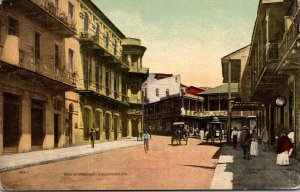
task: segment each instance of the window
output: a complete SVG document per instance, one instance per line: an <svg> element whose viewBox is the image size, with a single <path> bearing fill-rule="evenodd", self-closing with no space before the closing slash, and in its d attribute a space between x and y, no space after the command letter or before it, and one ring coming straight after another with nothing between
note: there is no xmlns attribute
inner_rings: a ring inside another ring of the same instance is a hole
<svg viewBox="0 0 300 192"><path fill-rule="evenodd" d="M68 71L71 73L73 73L73 59L74 51L71 49L69 49L69 53L68 64Z"/></svg>
<svg viewBox="0 0 300 192"><path fill-rule="evenodd" d="M166 96L169 96L169 89L166 89Z"/></svg>
<svg viewBox="0 0 300 192"><path fill-rule="evenodd" d="M89 76L89 66L88 57L86 56L83 57L84 72L84 85L87 90L88 86L89 80L88 82Z"/></svg>
<svg viewBox="0 0 300 192"><path fill-rule="evenodd" d="M96 89L97 93L99 90L100 85L99 80L99 75L100 69L99 64L96 64L95 67L95 75Z"/></svg>
<svg viewBox="0 0 300 192"><path fill-rule="evenodd" d="M157 87L155 91L156 92L156 96L159 96L159 89Z"/></svg>
<svg viewBox="0 0 300 192"><path fill-rule="evenodd" d="M108 48L109 42L109 36L107 30L104 34L105 46L107 48Z"/></svg>
<svg viewBox="0 0 300 192"><path fill-rule="evenodd" d="M117 52L117 42L114 38L114 41L112 43L114 54L115 56Z"/></svg>
<svg viewBox="0 0 300 192"><path fill-rule="evenodd" d="M69 18L73 19L74 13L74 5L73 4L69 2L68 5L68 14Z"/></svg>
<svg viewBox="0 0 300 192"><path fill-rule="evenodd" d="M109 96L110 92L109 94L110 86L110 72L108 71L106 71L105 76L105 81L106 91L106 95Z"/></svg>
<svg viewBox="0 0 300 192"><path fill-rule="evenodd" d="M19 21L11 17L9 17L8 20L8 35L12 35L19 36Z"/></svg>
<svg viewBox="0 0 300 192"><path fill-rule="evenodd" d="M54 2L53 2L55 7L58 8L59 4L58 5L58 0L54 0Z"/></svg>
<svg viewBox="0 0 300 192"><path fill-rule="evenodd" d="M38 64L39 64L41 56L40 58L40 37L41 35L37 32L35 32L35 63Z"/></svg>
<svg viewBox="0 0 300 192"><path fill-rule="evenodd" d="M59 68L59 46L57 45L55 45L55 58L54 62L55 66L55 70L57 68Z"/></svg>

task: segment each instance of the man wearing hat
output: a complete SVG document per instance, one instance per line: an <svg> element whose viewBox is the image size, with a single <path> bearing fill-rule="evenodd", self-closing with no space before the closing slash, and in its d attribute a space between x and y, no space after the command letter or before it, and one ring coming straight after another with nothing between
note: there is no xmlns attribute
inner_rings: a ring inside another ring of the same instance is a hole
<svg viewBox="0 0 300 192"><path fill-rule="evenodd" d="M240 143L243 150L244 159L246 159L250 160L250 149L251 139L251 135L249 131L248 127L244 126L242 128L242 132L240 138Z"/></svg>

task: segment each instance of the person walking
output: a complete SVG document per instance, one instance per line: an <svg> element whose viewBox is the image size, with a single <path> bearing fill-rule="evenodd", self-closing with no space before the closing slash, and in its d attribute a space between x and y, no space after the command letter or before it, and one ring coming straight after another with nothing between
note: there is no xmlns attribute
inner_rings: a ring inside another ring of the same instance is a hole
<svg viewBox="0 0 300 192"><path fill-rule="evenodd" d="M289 138L283 133L280 138L277 139L277 147L276 151L277 155L276 164L281 165L289 165L289 150L293 148L293 144Z"/></svg>
<svg viewBox="0 0 300 192"><path fill-rule="evenodd" d="M243 126L241 134L241 141L240 139L241 146L243 150L243 153L244 157L242 158L250 160L250 147L251 137L248 127L244 126Z"/></svg>
<svg viewBox="0 0 300 192"><path fill-rule="evenodd" d="M205 133L204 129L201 129L199 133L201 141L203 142L205 134Z"/></svg>
<svg viewBox="0 0 300 192"><path fill-rule="evenodd" d="M96 136L96 132L94 128L92 128L90 133L90 137L91 143L92 148L94 148L95 140Z"/></svg>
<svg viewBox="0 0 300 192"><path fill-rule="evenodd" d="M231 134L231 136L233 147L233 149L237 149L237 136L238 134L237 129L235 126Z"/></svg>
<svg viewBox="0 0 300 192"><path fill-rule="evenodd" d="M261 134L261 139L262 151L264 151L264 153L267 149L268 145L268 135L267 128L264 128L264 129Z"/></svg>
<svg viewBox="0 0 300 192"><path fill-rule="evenodd" d="M148 130L146 130L142 137L142 139L144 142L144 147L145 153L148 153L149 147L150 134L146 131Z"/></svg>
<svg viewBox="0 0 300 192"><path fill-rule="evenodd" d="M253 128L251 135L251 139L250 154L252 156L258 156L258 136Z"/></svg>

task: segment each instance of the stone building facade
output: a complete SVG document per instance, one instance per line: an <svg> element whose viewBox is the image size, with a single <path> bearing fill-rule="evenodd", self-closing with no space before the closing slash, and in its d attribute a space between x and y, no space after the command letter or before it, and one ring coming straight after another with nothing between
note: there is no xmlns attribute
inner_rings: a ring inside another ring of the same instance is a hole
<svg viewBox="0 0 300 192"><path fill-rule="evenodd" d="M65 146L67 133L72 131L64 125L69 124L65 107L65 91L75 91L76 82L73 74L69 71L64 59L65 53L64 39L76 35L75 21L67 16L68 8L65 3L57 4L49 1L35 0L21 0L17 1L5 0L1 2L1 17L0 54L1 54L0 63L0 154L6 153L23 152L39 149L48 149ZM69 114L70 118L73 114Z"/></svg>

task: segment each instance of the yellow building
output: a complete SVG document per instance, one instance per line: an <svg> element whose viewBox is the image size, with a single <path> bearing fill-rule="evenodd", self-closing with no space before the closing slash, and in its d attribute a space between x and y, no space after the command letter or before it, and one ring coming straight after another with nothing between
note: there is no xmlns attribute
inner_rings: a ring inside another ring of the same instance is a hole
<svg viewBox="0 0 300 192"><path fill-rule="evenodd" d="M145 75L148 76L148 69L143 68L141 61L145 48L140 45L140 41L127 39L121 31L90 1L80 1L79 17L77 21L78 37L80 44L80 56L77 66L79 80L77 86L79 95L78 122L78 137L77 141L84 143L89 141L89 135L91 128L95 128L97 134L96 141L109 141L122 139L122 136L131 136L132 129L130 120L128 123L128 117L132 116L131 112L137 112L141 125L141 99L140 86ZM126 50L123 55L123 49Z"/></svg>
<svg viewBox="0 0 300 192"><path fill-rule="evenodd" d="M70 62L67 62L66 57L69 53L69 49L73 49L73 54L76 55L75 48L65 46L65 38L73 37L76 33L75 23L70 14L74 14L72 5L77 1L55 1L33 0L5 0L1 1L0 52L0 153L24 152L39 149L48 149L65 146L68 142L71 131L72 132L69 120L74 119L72 111L74 111L76 106L71 103L76 102L76 93L73 101L68 101L68 106L65 105L65 91L75 91L76 80L71 65L73 56L69 58ZM65 108L71 108L67 112Z"/></svg>

